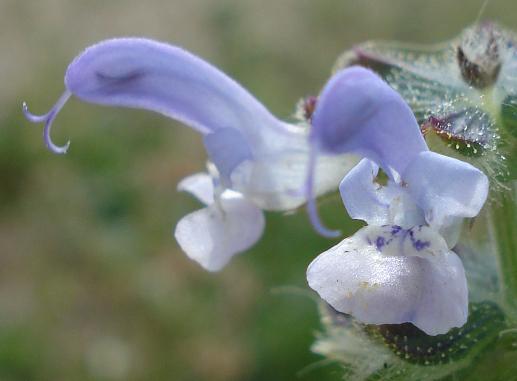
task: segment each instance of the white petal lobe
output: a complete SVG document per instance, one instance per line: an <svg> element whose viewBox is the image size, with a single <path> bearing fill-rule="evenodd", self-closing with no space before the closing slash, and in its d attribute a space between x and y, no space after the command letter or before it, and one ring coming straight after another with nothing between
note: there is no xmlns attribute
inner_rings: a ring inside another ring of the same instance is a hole
<svg viewBox="0 0 517 381"><path fill-rule="evenodd" d="M262 235L265 223L263 212L253 204L234 192L228 195L224 192L219 205L214 204L189 214L181 219L175 229L175 237L181 247L189 257L197 262L208 271L219 271L230 261L233 256L250 248Z"/></svg>
<svg viewBox="0 0 517 381"><path fill-rule="evenodd" d="M213 179L209 174L205 173L197 173L186 177L179 182L177 187L178 191L184 191L190 193L200 201L206 205L211 205L214 201L214 192Z"/></svg>
<svg viewBox="0 0 517 381"><path fill-rule="evenodd" d="M409 184L408 190L416 202L425 213L428 224L433 227L438 229L448 222L448 218L455 217L474 217L479 213L487 198L489 182L486 176L481 171L469 164L459 160L428 151L419 153L407 168L402 178Z"/></svg>

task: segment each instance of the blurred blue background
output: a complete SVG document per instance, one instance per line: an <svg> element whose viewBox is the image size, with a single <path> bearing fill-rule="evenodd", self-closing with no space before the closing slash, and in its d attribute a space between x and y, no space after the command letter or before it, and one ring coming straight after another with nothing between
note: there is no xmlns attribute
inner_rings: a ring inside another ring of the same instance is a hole
<svg viewBox="0 0 517 381"><path fill-rule="evenodd" d="M430 43L449 39L477 20L484 1L362 0L335 1L287 0L184 0L119 1L0 0L0 381L51 380L179 380L183 381L280 380L341 380L340 366L329 364L309 351L319 325L315 299L305 285L305 269L311 259L334 243L314 234L303 210L287 216L269 214L264 238L256 247L235 259L222 273L208 274L181 253L170 231L183 215L201 206L193 198L175 191L176 183L185 176L204 169L205 156L199 135L178 123L145 111L103 108L71 100L57 119L53 136L60 145L70 138L73 143L66 157L50 154L42 143L41 128L23 120L20 105L25 99L34 113L45 113L63 91L63 74L70 60L89 44L114 36L145 36L177 44L210 61L244 85L278 116L290 117L299 98L316 93L325 82L336 57L354 44L371 39L397 40ZM324 199L321 208L327 223L351 233L357 225L350 221L336 195ZM496 0L489 2L482 16L516 29L517 2Z"/></svg>

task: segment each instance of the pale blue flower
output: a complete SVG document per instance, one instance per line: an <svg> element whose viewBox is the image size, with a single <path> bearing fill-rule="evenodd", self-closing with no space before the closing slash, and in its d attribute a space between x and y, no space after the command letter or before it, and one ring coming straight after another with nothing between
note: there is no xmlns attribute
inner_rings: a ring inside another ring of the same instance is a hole
<svg viewBox="0 0 517 381"><path fill-rule="evenodd" d="M411 110L399 95L374 73L364 68L352 67L336 74L324 88L313 116L313 127L310 138L316 155L355 153L365 158L342 179L340 190L345 207L352 218L364 220L369 225L316 258L307 270L308 284L338 311L348 313L364 323L387 324L410 322L430 335L440 334L466 323L468 308L468 291L463 265L452 249L456 243L462 219L477 216L488 195L488 179L481 171L467 163L429 151ZM375 181L381 168L388 177L386 186Z"/></svg>
<svg viewBox="0 0 517 381"><path fill-rule="evenodd" d="M204 212L200 212L181 222L176 231L176 236L183 249L206 268L213 270L218 269L234 254L251 246L261 234L263 222L262 210L286 211L294 209L306 202L305 195L301 190L306 178L309 150L307 126L299 126L283 122L275 117L244 88L210 64L183 49L163 43L140 38L124 38L104 41L90 47L73 60L68 68L65 77L66 91L51 110L43 116L31 115L24 104L26 118L34 122L45 122L44 139L50 151L61 154L67 151L69 143L59 147L52 142L50 135L52 124L58 112L72 95L84 101L105 105L141 108L154 111L180 121L202 134L208 157L215 167L211 174L212 181L217 183L219 189L213 196ZM317 169L316 195L336 189L341 177L356 162L343 155L321 161ZM242 226L232 220L238 214L236 208L241 210L241 224L255 226L254 234L242 234ZM239 193L238 200L227 195L226 190ZM222 226L215 226L213 218L224 221Z"/></svg>

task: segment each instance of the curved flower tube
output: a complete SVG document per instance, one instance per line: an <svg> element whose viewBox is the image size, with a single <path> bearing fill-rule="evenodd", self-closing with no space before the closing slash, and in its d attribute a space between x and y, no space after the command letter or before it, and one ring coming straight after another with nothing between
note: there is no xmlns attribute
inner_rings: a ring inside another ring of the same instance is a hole
<svg viewBox="0 0 517 381"><path fill-rule="evenodd" d="M65 82L66 91L56 104L47 114L40 116L32 115L24 103L23 110L28 120L38 123L45 122L44 139L47 146L53 153L65 154L70 143L60 147L51 140L51 126L58 112L72 95L84 101L104 105L140 108L157 112L180 121L201 133L210 160L217 169L217 180L222 188L215 200L222 213L220 217L231 215L226 209L233 208L234 198L230 201L224 194L225 188L236 192L246 201L263 210L285 211L294 209L306 202L305 195L301 192L307 171L309 146L307 128L286 123L276 118L245 89L219 70L200 58L178 47L144 38L122 38L103 41L88 48L73 60L66 71ZM315 194L319 195L335 189L346 170L355 164L355 159L342 155L321 160L316 169L317 178ZM226 221L228 226L218 233L231 237L232 222ZM192 224L181 223L181 230L185 235L185 229L194 229ZM231 256L236 249L224 246L227 250L222 256ZM183 241L180 245L189 253L194 249Z"/></svg>
<svg viewBox="0 0 517 381"><path fill-rule="evenodd" d="M467 321L468 295L464 270L460 258L451 250L456 243L462 219L476 216L480 211L488 195L488 179L481 171L467 163L429 151L413 116L408 114L409 108L402 98L374 73L366 69L354 67L336 74L323 91L313 118L311 142L318 151L329 154L358 153L365 158L346 175L339 186L345 207L352 218L364 220L369 225L316 258L306 271L310 287L338 311L350 314L360 321L369 324L394 324L410 322L430 335L442 334L454 327L460 327ZM389 178L385 186L376 182L380 167Z"/></svg>

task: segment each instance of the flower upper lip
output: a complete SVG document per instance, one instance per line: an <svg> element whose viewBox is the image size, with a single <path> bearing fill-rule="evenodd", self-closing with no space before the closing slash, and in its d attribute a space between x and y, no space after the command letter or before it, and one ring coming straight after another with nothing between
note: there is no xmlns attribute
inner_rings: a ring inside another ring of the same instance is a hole
<svg viewBox="0 0 517 381"><path fill-rule="evenodd" d="M337 73L324 88L313 116L313 125L310 138L314 151L329 154L355 153L372 161L384 171L390 179L393 187L400 188L400 192L407 192L424 214L427 223L439 230L442 225L450 223L450 218L459 217L473 217L479 213L488 195L488 179L480 170L465 162L429 151L415 118L406 102L386 83L377 75L368 69L357 67L350 67ZM347 208L353 217L358 211L347 199L347 187L358 189L349 178L358 175L351 172L345 176L340 188ZM359 169L365 173L360 176L373 179L370 168L363 165ZM382 202L378 196L373 196L380 202L372 204L363 201L365 208L377 208ZM366 189L365 196L380 195L377 189ZM363 194L358 193L359 200Z"/></svg>

